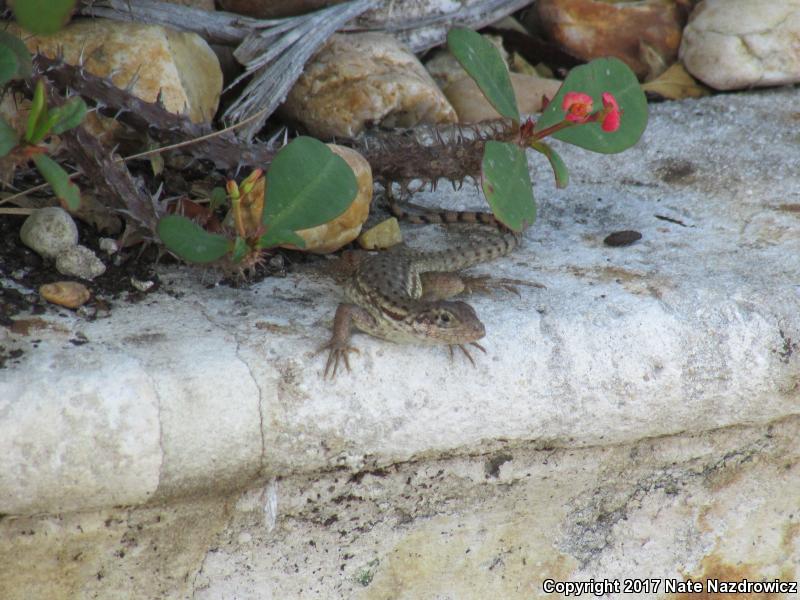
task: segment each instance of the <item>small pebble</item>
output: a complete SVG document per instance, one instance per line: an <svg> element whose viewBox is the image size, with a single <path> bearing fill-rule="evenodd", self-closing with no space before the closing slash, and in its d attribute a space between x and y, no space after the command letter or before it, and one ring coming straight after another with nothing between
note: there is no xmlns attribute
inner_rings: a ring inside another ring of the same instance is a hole
<svg viewBox="0 0 800 600"><path fill-rule="evenodd" d="M35 211L26 218L20 230L20 237L23 243L43 257L52 259L65 250L77 244L78 240L78 230L71 216L66 211L59 207L46 207Z"/></svg>
<svg viewBox="0 0 800 600"><path fill-rule="evenodd" d="M84 279L91 280L105 272L106 268L105 264L89 249L81 245L77 245L59 254L56 260L56 269L63 274L78 277Z"/></svg>
<svg viewBox="0 0 800 600"><path fill-rule="evenodd" d="M141 292L146 292L153 287L155 281L149 280L139 280L133 277L130 278L132 287Z"/></svg>
<svg viewBox="0 0 800 600"><path fill-rule="evenodd" d="M104 252L109 255L115 254L119 250L119 246L116 240L112 238L100 238L99 243L99 248Z"/></svg>
<svg viewBox="0 0 800 600"><path fill-rule="evenodd" d="M87 302L91 295L87 287L80 283L69 281L61 281L42 285L39 289L40 295L48 302L69 308L76 309Z"/></svg>
<svg viewBox="0 0 800 600"><path fill-rule="evenodd" d="M604 244L608 246L615 247L627 246L631 245L642 238L642 234L640 232L632 230L624 230L615 232L607 236L604 240Z"/></svg>

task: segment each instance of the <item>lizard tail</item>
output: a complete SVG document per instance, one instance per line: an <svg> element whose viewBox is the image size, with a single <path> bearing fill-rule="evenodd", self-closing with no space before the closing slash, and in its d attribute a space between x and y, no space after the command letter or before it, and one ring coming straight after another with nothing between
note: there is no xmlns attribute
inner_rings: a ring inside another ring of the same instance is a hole
<svg viewBox="0 0 800 600"><path fill-rule="evenodd" d="M437 266L435 270L455 270L462 269L509 254L519 245L520 236L498 221L492 213L475 211L432 210L409 203L405 203L416 212L409 212L398 204L391 193L386 194L390 212L396 217L414 224L441 224L446 226L453 224L473 224L489 226L493 231L481 242L464 241L445 251L427 253L426 259ZM448 263L445 268L442 263Z"/></svg>
<svg viewBox="0 0 800 600"><path fill-rule="evenodd" d="M397 218L413 224L478 224L491 226L502 232L512 231L502 223L491 213L478 211L456 211L440 209L431 209L406 202L406 206L412 208L415 212L408 211L399 204L392 194L387 192L386 196L390 213Z"/></svg>

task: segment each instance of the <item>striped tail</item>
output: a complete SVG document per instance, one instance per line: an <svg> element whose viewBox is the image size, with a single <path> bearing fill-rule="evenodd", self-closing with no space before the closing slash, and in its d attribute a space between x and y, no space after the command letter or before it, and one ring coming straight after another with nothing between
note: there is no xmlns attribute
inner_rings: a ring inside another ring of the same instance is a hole
<svg viewBox="0 0 800 600"><path fill-rule="evenodd" d="M473 224L489 226L490 230L485 234L485 239L479 242L465 241L443 251L426 252L422 263L429 263L435 267L430 270L459 270L509 254L519 245L519 235L497 220L493 213L469 211L433 210L407 203L406 204L417 212L412 213L397 204L391 195L387 195L390 212L396 217L414 224L441 224L446 226L453 224Z"/></svg>

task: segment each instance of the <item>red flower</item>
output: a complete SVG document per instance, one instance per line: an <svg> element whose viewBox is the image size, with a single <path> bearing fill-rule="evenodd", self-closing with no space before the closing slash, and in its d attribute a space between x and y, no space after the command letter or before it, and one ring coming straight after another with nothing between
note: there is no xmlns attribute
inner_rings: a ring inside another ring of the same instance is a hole
<svg viewBox="0 0 800 600"><path fill-rule="evenodd" d="M592 98L586 94L578 92L568 92L564 97L562 103L562 109L567 113L565 117L567 121L578 123L585 122L592 108L593 102Z"/></svg>
<svg viewBox="0 0 800 600"><path fill-rule="evenodd" d="M602 95L603 110L602 108L602 122L601 127L603 131L608 132L616 131L620 127L621 113L618 104L614 96L611 93L605 92Z"/></svg>

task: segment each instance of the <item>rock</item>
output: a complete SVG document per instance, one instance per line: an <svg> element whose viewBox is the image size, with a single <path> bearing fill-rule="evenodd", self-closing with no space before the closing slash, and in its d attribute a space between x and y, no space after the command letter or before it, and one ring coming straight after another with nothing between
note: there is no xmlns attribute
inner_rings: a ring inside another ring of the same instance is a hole
<svg viewBox="0 0 800 600"><path fill-rule="evenodd" d="M147 292L152 289L155 284L154 280L141 280L131 277L130 280L132 287L138 291L143 292Z"/></svg>
<svg viewBox="0 0 800 600"><path fill-rule="evenodd" d="M319 137L354 136L370 125L379 124L388 127L412 127L418 124L454 123L457 114L417 58L390 35L374 33L356 34L336 34L311 60L289 94L282 108L284 115L303 124L311 134Z"/></svg>
<svg viewBox="0 0 800 600"><path fill-rule="evenodd" d="M480 90L475 82L469 77L464 77L454 82L444 90L446 95L455 109L461 123L471 123L500 118L499 114L491 105ZM563 82L553 79L549 79L518 73L510 73L511 81L514 89L518 107L522 114L529 114L542 111L542 97L553 98Z"/></svg>
<svg viewBox="0 0 800 600"><path fill-rule="evenodd" d="M649 0L630 2L609 2L598 0L539 0L525 18L525 24L529 29L558 44L568 53L587 61L598 57L613 56L622 60L642 79L655 77L675 61L681 39L681 31L685 20L683 12L674 2L659 0Z"/></svg>
<svg viewBox="0 0 800 600"><path fill-rule="evenodd" d="M101 77L109 77L116 86L124 88L133 83L131 90L134 95L148 102L154 102L160 95L166 109L175 113L186 113L193 122L207 122L215 115L222 87L222 74L215 54L204 40L196 34L180 32L160 26L101 19L74 20L55 35L37 37L21 30L13 24L8 30L22 38L30 50L53 58L61 53L65 62L78 65L82 56L87 71ZM86 121L94 133L113 130L122 131L111 119L101 121L91 113Z"/></svg>
<svg viewBox="0 0 800 600"><path fill-rule="evenodd" d="M86 303L91 296L90 292L86 286L78 282L68 281L61 281L42 285L39 289L40 295L47 301L67 308L76 309Z"/></svg>
<svg viewBox="0 0 800 600"><path fill-rule="evenodd" d="M396 217L390 217L361 234L358 238L358 242L361 247L367 250L385 249L396 245L402 242L402 234Z"/></svg>
<svg viewBox="0 0 800 600"><path fill-rule="evenodd" d="M89 249L81 245L77 245L67 249L58 255L56 259L56 269L62 274L90 280L104 273L106 269L105 264Z"/></svg>
<svg viewBox="0 0 800 600"><path fill-rule="evenodd" d="M346 147L328 143L329 148L344 159L354 172L358 185L358 191L356 197L348 209L330 222L311 228L297 231L298 235L303 238L306 243L304 250L317 253L326 253L335 251L356 238L360 232L363 224L367 219L372 198L373 186L372 173L369 163L356 151Z"/></svg>
<svg viewBox="0 0 800 600"><path fill-rule="evenodd" d="M104 252L110 255L115 254L119 249L119 245L115 239L111 238L99 238L99 248Z"/></svg>
<svg viewBox="0 0 800 600"><path fill-rule="evenodd" d="M689 73L713 88L725 90L796 83L800 80L800 0L775 0L771 2L758 3L745 0L705 0L696 7L685 29L680 49L680 57Z"/></svg>
<svg viewBox="0 0 800 600"><path fill-rule="evenodd" d="M69 213L59 207L48 207L34 211L24 222L20 231L20 238L23 243L43 257L52 259L65 250L76 245L78 241L78 233L76 225Z"/></svg>

